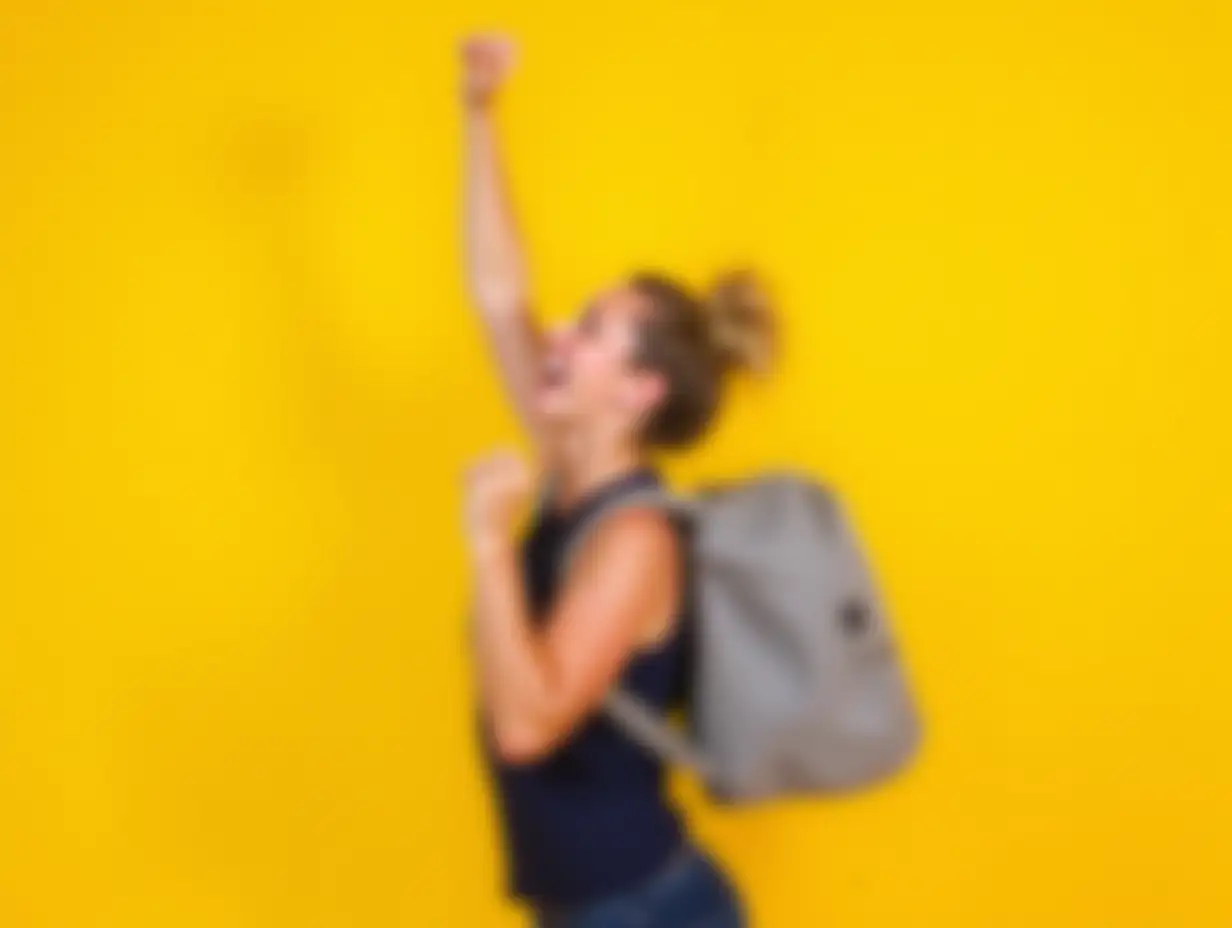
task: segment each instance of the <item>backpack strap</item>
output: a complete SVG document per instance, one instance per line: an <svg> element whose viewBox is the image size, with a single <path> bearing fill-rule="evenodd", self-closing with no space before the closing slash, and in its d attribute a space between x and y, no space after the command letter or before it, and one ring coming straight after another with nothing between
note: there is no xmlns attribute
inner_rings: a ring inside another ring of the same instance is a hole
<svg viewBox="0 0 1232 928"><path fill-rule="evenodd" d="M713 786L717 781L717 772L712 763L687 736L650 706L634 695L615 686L606 696L603 705L604 714L632 741L661 760L687 768L704 782Z"/></svg>
<svg viewBox="0 0 1232 928"><path fill-rule="evenodd" d="M618 687L613 687L603 701L603 713L632 741L662 760L688 768L707 783L714 784L718 778L713 765L690 739L652 707L636 696ZM561 569L567 571L577 555L583 542L595 529L603 517L619 509L640 505L650 505L687 519L696 518L699 506L695 499L656 489L634 491L615 498L596 509L579 526L562 555Z"/></svg>

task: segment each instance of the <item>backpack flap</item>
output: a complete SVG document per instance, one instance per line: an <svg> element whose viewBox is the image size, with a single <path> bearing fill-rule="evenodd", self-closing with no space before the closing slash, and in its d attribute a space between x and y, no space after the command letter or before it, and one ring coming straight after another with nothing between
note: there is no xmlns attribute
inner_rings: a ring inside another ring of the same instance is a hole
<svg viewBox="0 0 1232 928"><path fill-rule="evenodd" d="M749 800L790 793L843 790L872 783L897 769L914 751L918 738L918 723L896 655L885 610L849 522L834 496L809 478L781 472L762 476L708 498L695 538L696 582L700 610L698 672L693 713L699 740L734 792L728 799Z"/></svg>

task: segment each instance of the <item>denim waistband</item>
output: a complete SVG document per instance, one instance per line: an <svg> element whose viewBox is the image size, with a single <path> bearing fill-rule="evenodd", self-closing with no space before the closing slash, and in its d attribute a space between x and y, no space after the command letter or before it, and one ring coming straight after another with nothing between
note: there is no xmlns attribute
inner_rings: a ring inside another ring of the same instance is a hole
<svg viewBox="0 0 1232 928"><path fill-rule="evenodd" d="M542 920L548 921L563 920L595 907L604 905L627 896L638 896L663 881L671 879L677 873L703 858L702 852L692 842L686 841L677 847L657 870L640 882L612 896L572 905L534 904L533 908L536 915Z"/></svg>

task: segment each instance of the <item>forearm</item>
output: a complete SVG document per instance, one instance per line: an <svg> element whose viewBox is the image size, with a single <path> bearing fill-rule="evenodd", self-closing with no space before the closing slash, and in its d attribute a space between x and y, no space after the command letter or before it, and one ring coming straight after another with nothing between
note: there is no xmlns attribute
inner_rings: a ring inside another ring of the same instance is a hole
<svg viewBox="0 0 1232 928"><path fill-rule="evenodd" d="M471 550L475 589L475 640L477 671L480 677L482 698L494 737L503 754L518 756L533 752L541 743L550 718L551 694L550 678L539 637L532 624L515 547L512 541L502 540Z"/></svg>
<svg viewBox="0 0 1232 928"><path fill-rule="evenodd" d="M528 283L525 260L503 172L494 122L489 103L467 102L463 104L466 141L465 172L465 237L468 285L472 298L483 312L495 316L520 314L526 310Z"/></svg>
<svg viewBox="0 0 1232 928"><path fill-rule="evenodd" d="M598 708L639 643L646 640L647 621L676 615L677 537L667 518L650 507L633 507L607 518L573 563L547 614L532 615L513 527L515 515L532 487L529 470L518 458L507 453L490 456L467 470L466 534L473 579L473 637L480 696L497 752L508 762L529 762L548 754L582 720Z"/></svg>

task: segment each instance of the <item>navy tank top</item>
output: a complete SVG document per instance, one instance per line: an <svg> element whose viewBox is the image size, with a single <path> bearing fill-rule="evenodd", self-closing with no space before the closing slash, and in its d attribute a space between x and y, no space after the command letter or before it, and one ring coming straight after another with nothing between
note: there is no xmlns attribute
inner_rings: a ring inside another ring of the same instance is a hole
<svg viewBox="0 0 1232 928"><path fill-rule="evenodd" d="M627 890L655 874L681 845L684 833L681 819L665 795L665 773L662 763L633 743L598 712L583 722L553 754L532 764L504 764L488 749L503 820L510 893L536 905L550 907L576 906ZM542 507L523 542L523 564L532 614L541 622L550 610L558 587L560 554L583 519L601 503L624 493L661 484L655 469L642 466L596 488L563 513L549 505ZM635 652L622 671L621 686L666 712L684 695L687 674L690 603L686 594L672 631L664 641ZM687 552L686 524L675 522Z"/></svg>

